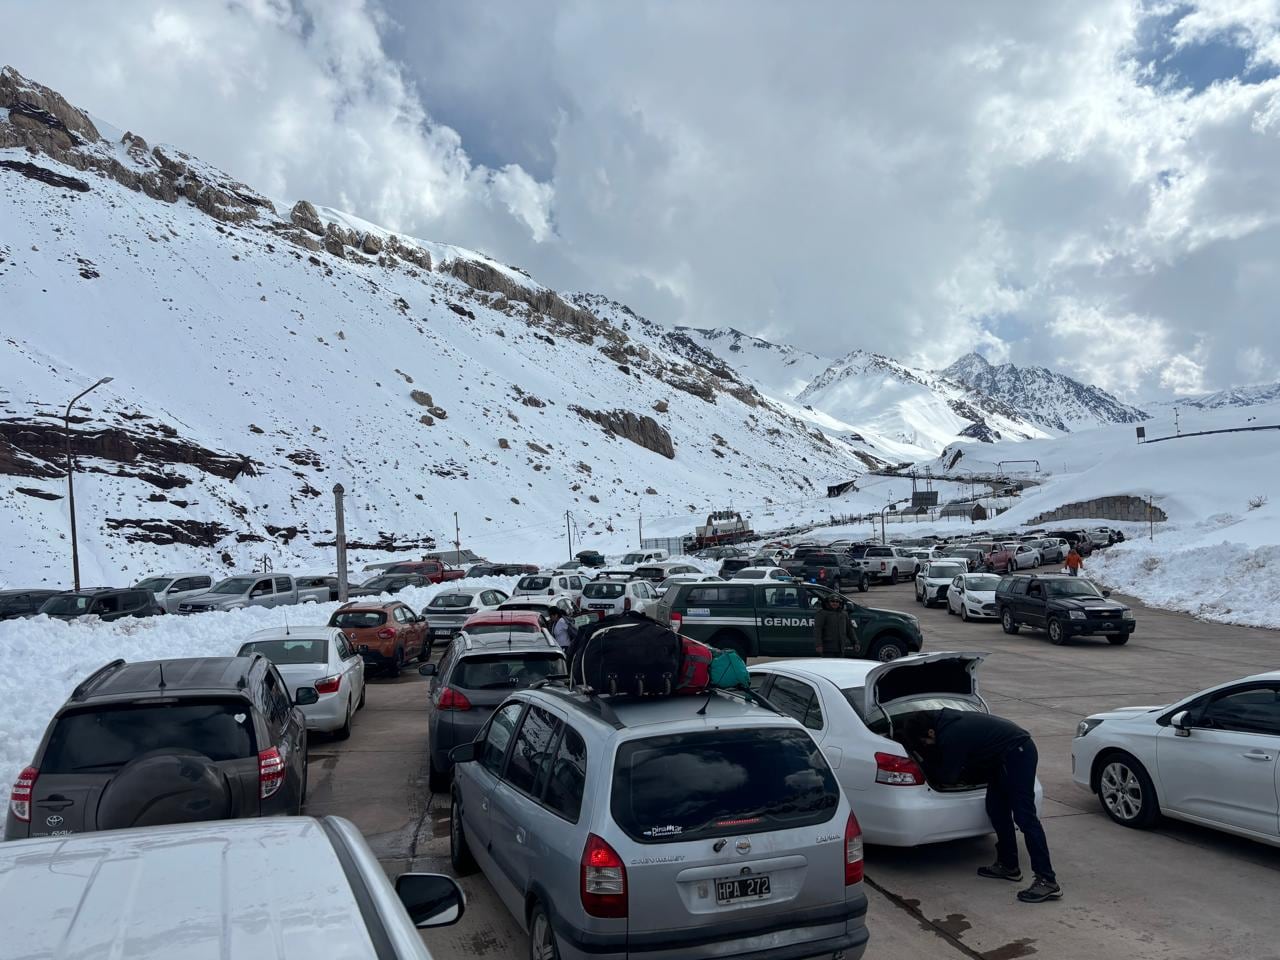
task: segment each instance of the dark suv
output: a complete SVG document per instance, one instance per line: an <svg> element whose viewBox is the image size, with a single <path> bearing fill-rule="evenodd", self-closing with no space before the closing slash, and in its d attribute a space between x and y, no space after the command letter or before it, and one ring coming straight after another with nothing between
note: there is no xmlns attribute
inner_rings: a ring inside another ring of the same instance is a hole
<svg viewBox="0 0 1280 960"><path fill-rule="evenodd" d="M1109 600L1110 591L1101 591L1091 582L1082 578L1058 574L1043 575L1016 575L1003 578L997 588L995 597L999 616L1005 633L1014 634L1024 625L1044 629L1052 643L1060 645L1073 636L1102 634L1113 645L1125 645L1136 626L1133 612L1125 605Z"/></svg>
<svg viewBox="0 0 1280 960"><path fill-rule="evenodd" d="M112 589L104 588L61 593L48 598L38 611L56 619L70 620L85 616L97 616L106 622L129 617L144 617L164 613L151 591L134 589Z"/></svg>
<svg viewBox="0 0 1280 960"><path fill-rule="evenodd" d="M34 616L48 599L62 592L58 590L39 589L0 590L0 621Z"/></svg>
<svg viewBox="0 0 1280 960"><path fill-rule="evenodd" d="M23 770L13 786L4 839L73 834L102 829L192 820L229 819L301 813L307 781L306 728L299 706L317 701L314 687L300 687L291 699L278 669L261 654L248 657L193 658L127 663L119 658L89 675L53 717L29 767Z"/></svg>

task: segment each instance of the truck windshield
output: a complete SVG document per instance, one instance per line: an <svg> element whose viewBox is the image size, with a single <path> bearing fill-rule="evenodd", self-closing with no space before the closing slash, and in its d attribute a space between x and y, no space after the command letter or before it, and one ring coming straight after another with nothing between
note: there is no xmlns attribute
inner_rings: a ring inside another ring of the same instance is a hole
<svg viewBox="0 0 1280 960"><path fill-rule="evenodd" d="M1051 581L1046 584L1048 595L1057 597L1070 596L1080 596L1101 597L1101 593L1091 582L1078 579L1057 582Z"/></svg>
<svg viewBox="0 0 1280 960"><path fill-rule="evenodd" d="M256 578L252 577L233 577L222 581L215 586L211 592L221 594L241 594L248 590L256 582Z"/></svg>

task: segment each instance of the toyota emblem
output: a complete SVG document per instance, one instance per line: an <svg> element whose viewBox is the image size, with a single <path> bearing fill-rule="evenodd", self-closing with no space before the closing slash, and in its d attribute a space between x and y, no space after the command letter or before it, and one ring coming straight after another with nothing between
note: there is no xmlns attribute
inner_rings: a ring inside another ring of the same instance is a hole
<svg viewBox="0 0 1280 960"><path fill-rule="evenodd" d="M737 840L735 846L736 851L741 855L745 855L751 852L751 843L749 839L744 837Z"/></svg>
<svg viewBox="0 0 1280 960"><path fill-rule="evenodd" d="M47 816L46 823L49 827L56 828L62 825L64 821L64 818L58 815Z"/></svg>

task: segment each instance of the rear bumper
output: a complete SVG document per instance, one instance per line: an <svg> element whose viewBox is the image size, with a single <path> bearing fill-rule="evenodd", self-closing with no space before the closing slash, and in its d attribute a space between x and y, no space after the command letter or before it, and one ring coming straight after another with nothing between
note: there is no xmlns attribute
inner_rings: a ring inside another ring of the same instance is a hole
<svg viewBox="0 0 1280 960"><path fill-rule="evenodd" d="M991 834L992 828L985 806L986 788L951 792L935 790L929 786L913 787L875 784L863 790L845 789L858 815L865 842L889 846L909 847ZM1035 795L1038 812L1043 801L1043 789L1037 780Z"/></svg>
<svg viewBox="0 0 1280 960"><path fill-rule="evenodd" d="M301 707L307 731L331 732L342 727L345 721L348 692L344 685L337 693L321 695L320 700L315 703Z"/></svg>

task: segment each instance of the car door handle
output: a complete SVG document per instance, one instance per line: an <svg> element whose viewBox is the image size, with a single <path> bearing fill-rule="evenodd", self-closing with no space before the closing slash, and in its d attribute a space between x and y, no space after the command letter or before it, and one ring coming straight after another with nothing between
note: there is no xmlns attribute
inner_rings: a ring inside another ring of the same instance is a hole
<svg viewBox="0 0 1280 960"><path fill-rule="evenodd" d="M1243 757L1251 760L1260 761L1269 761L1273 760L1273 755L1258 750L1242 753Z"/></svg>
<svg viewBox="0 0 1280 960"><path fill-rule="evenodd" d="M524 844L526 839L526 833L524 828L521 827L516 829L515 838L517 843Z"/></svg>
<svg viewBox="0 0 1280 960"><path fill-rule="evenodd" d="M481 811L488 811L489 807L489 802L488 798L481 799Z"/></svg>

